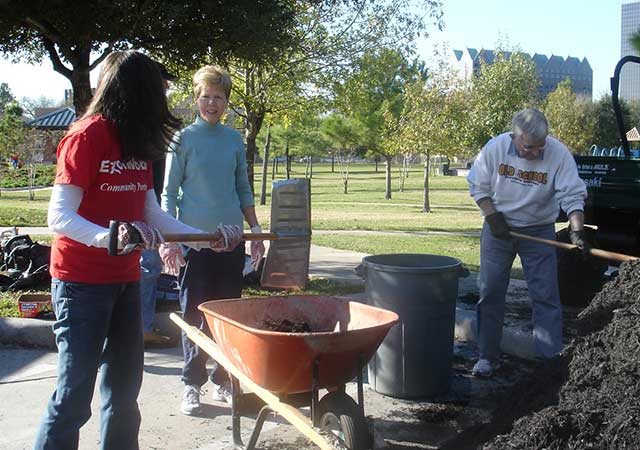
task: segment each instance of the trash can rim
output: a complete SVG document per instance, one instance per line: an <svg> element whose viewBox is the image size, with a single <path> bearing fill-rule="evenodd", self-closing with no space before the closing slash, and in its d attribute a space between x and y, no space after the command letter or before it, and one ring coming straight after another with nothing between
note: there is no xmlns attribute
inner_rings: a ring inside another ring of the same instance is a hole
<svg viewBox="0 0 640 450"><path fill-rule="evenodd" d="M434 273L459 270L463 263L458 259L450 256L429 254L415 253L396 253L394 254L379 254L366 256L362 260L362 264L366 267L377 271L392 272L415 273ZM412 266L408 267L371 261L372 258L399 257L432 257L439 258L443 260L448 260L449 264L442 264L435 266L430 266L418 267Z"/></svg>

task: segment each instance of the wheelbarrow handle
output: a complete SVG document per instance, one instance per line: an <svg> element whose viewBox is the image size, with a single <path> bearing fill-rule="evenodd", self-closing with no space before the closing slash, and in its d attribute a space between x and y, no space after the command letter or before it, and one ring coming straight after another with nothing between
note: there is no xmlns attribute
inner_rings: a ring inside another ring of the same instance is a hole
<svg viewBox="0 0 640 450"><path fill-rule="evenodd" d="M238 379L243 386L243 391L254 393L269 406L271 410L279 414L322 450L332 450L337 448L329 443L327 439L316 430L307 416L303 414L295 407L287 403L274 393L255 383L247 376L233 363L227 357L217 344L200 329L187 323L177 313L171 313L169 317L177 326L181 328L185 335L203 351L213 358L216 362L222 366L232 375Z"/></svg>
<svg viewBox="0 0 640 450"><path fill-rule="evenodd" d="M570 250L578 248L576 245L532 236L512 231L510 231L511 236L542 243L563 249ZM591 247L590 252L591 255L602 258L622 262L631 261L639 259L638 257L628 255L604 250Z"/></svg>

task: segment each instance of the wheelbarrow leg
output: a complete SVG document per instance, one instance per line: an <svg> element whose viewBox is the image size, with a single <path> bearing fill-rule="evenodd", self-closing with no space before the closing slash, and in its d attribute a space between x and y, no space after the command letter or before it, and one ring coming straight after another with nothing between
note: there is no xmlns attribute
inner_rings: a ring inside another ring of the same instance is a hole
<svg viewBox="0 0 640 450"><path fill-rule="evenodd" d="M357 387L357 391L358 403L364 415L364 405L363 382L363 371L364 367L362 355L360 353L357 358L358 358L358 362Z"/></svg>
<svg viewBox="0 0 640 450"><path fill-rule="evenodd" d="M257 417L256 422L248 443L245 447L241 434L241 418L242 416L239 410L239 404L238 400L240 393L239 380L235 377L231 375L232 383L232 395L233 399L232 404L232 434L235 447L239 450L255 450L258 438L264 423L267 417L272 410L269 406L262 407Z"/></svg>
<svg viewBox="0 0 640 450"><path fill-rule="evenodd" d="M312 365L312 382L311 405L311 413L312 423L314 427L319 427L320 423L320 418L318 413L319 397L319 362L317 358L314 358Z"/></svg>

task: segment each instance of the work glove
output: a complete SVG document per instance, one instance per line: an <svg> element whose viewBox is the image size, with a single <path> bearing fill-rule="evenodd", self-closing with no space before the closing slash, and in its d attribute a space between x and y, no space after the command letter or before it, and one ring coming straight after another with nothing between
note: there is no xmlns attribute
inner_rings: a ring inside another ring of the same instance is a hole
<svg viewBox="0 0 640 450"><path fill-rule="evenodd" d="M251 266L254 271L258 270L259 267L266 250L263 241L251 241L250 245L251 261ZM251 228L251 233L262 233L261 225L257 225Z"/></svg>
<svg viewBox="0 0 640 450"><path fill-rule="evenodd" d="M491 234L495 237L499 239L505 239L505 240L510 238L510 232L509 227L505 219L503 214L500 212L496 212L485 216L486 223L487 222L490 228Z"/></svg>
<svg viewBox="0 0 640 450"><path fill-rule="evenodd" d="M216 240L209 242L209 247L216 252L232 252L243 239L243 231L241 227L236 225L224 225L220 224L217 229L221 237Z"/></svg>
<svg viewBox="0 0 640 450"><path fill-rule="evenodd" d="M590 256L590 251L592 247L591 246L586 236L584 229L580 230L570 230L569 235L570 240L572 244L576 245L581 252L582 256L586 258Z"/></svg>
<svg viewBox="0 0 640 450"><path fill-rule="evenodd" d="M182 251L177 243L169 242L171 243L163 243L159 249L159 253L164 265L164 271L172 275L178 276L181 267L183 267L186 263Z"/></svg>
<svg viewBox="0 0 640 450"><path fill-rule="evenodd" d="M157 249L164 241L163 237L158 229L140 221L136 221L132 222L124 222L119 225L118 230L118 242L123 248L130 243L145 249Z"/></svg>

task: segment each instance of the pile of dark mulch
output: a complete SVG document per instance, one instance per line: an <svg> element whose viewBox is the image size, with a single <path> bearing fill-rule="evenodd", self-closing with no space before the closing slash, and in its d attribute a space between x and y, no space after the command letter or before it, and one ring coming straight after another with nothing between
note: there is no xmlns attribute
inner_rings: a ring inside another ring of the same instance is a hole
<svg viewBox="0 0 640 450"><path fill-rule="evenodd" d="M577 318L581 333L563 353L560 359L563 363L564 381L559 390L557 405L547 407L517 420L509 434L499 436L483 446L485 450L542 449L550 450L571 449L640 449L640 340L640 260L623 264L617 277L606 284L589 305Z"/></svg>

